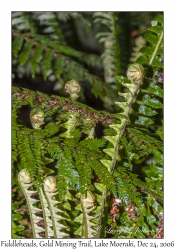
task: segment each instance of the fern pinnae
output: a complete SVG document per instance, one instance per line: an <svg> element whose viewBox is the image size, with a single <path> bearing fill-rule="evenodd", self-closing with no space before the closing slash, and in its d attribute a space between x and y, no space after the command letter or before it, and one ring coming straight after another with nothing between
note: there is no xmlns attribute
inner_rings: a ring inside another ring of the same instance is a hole
<svg viewBox="0 0 175 250"><path fill-rule="evenodd" d="M148 42L149 44L142 47L139 52L141 53L141 56L135 61L138 63L146 64L149 66L147 70L147 72L150 66L157 67L163 67L163 65L159 57L158 56L163 54L163 19L161 15L158 15L152 22L152 27L145 29L149 32L144 35L144 40Z"/></svg>
<svg viewBox="0 0 175 250"><path fill-rule="evenodd" d="M52 68L52 61L54 50L52 50L48 48L47 48L43 57L41 64L41 70L44 77L44 80L46 80L49 73L51 72Z"/></svg>
<svg viewBox="0 0 175 250"><path fill-rule="evenodd" d="M24 65L27 61L29 58L31 51L32 46L33 48L34 42L33 40L28 40L30 41L25 42L24 47L19 56L19 61L21 65Z"/></svg>
<svg viewBox="0 0 175 250"><path fill-rule="evenodd" d="M135 62L140 55L139 49L140 50L143 46L143 45L147 44L146 43L142 36L138 36L135 40L135 48L134 46L133 51L129 60L129 61L133 63L134 62Z"/></svg>
<svg viewBox="0 0 175 250"><path fill-rule="evenodd" d="M162 70L163 65L162 60L163 62L163 20L161 14L154 19L152 23L152 27L148 28L147 32L144 36L145 41L149 43L145 45L139 51L141 55L140 56L137 60L136 62L149 65L148 66L147 68L146 75L149 71L151 67L154 73L153 79L153 83L150 83L148 87L145 89L141 90L144 94L142 98L142 102L141 104L138 100L139 107L138 111L141 116L135 121L136 124L145 125L149 125L154 123L154 118L151 117L158 113L154 110L163 107L163 103L161 99L159 98L163 98L163 91L157 82L156 79L157 72L161 72L159 71Z"/></svg>
<svg viewBox="0 0 175 250"><path fill-rule="evenodd" d="M97 37L100 43L104 42L104 51L101 56L104 68L104 74L105 82L110 84L112 83L116 83L116 80L114 76L116 73L119 74L121 70L120 67L119 56L120 50L119 52L119 47L117 39L117 26L116 22L117 16L116 18L116 13L112 12L104 13L106 12L97 12L93 14L94 20L94 22L100 22L108 27L109 31L107 32L101 32L96 35L96 39Z"/></svg>
<svg viewBox="0 0 175 250"><path fill-rule="evenodd" d="M14 37L13 43L13 47L12 51L15 58L17 58L18 54L22 47L24 40L24 36L23 35L19 35L15 34L17 35Z"/></svg>
<svg viewBox="0 0 175 250"><path fill-rule="evenodd" d="M18 152L17 145L18 141L17 140L17 131L16 131L18 127L18 125L16 121L17 116L16 111L13 111L12 114L12 121L13 125L12 130L12 163L14 163L17 159Z"/></svg>
<svg viewBox="0 0 175 250"><path fill-rule="evenodd" d="M39 201L31 197L32 195L36 193L36 191L32 191L28 190L33 184L31 181L29 173L24 169L20 171L18 175L18 181L25 196L27 203L29 211L31 222L33 234L34 239L35 238L43 238L38 233L45 232L45 228L44 230L43 228L38 226L37 223L38 222L43 218L40 217L35 215L36 212L41 212L42 210L32 205Z"/></svg>
<svg viewBox="0 0 175 250"><path fill-rule="evenodd" d="M37 171L35 160L35 157L32 150L30 146L30 137L28 136L27 135L24 139L24 134L28 134L22 131L17 133L18 139L18 143L17 147L20 154L20 160L22 164L29 173L31 178L32 182L35 180L35 176ZM26 154L27 151L27 156Z"/></svg>
<svg viewBox="0 0 175 250"><path fill-rule="evenodd" d="M43 33L45 33L51 38L58 41L60 43L65 44L63 35L62 34L59 22L58 23L57 16L58 12L44 12L46 13L41 12L37 12L35 13L34 13L36 20L38 20L41 26L44 25L48 27L43 30Z"/></svg>
<svg viewBox="0 0 175 250"><path fill-rule="evenodd" d="M38 67L38 65L42 57L42 53L44 49L44 46L41 44L37 44L36 42L36 46L31 57L30 65L32 77L34 78Z"/></svg>
<svg viewBox="0 0 175 250"><path fill-rule="evenodd" d="M91 120L93 119L87 118L83 120L83 125L85 128L85 129L84 133L88 135L86 138L86 140L89 139L94 139L95 133L95 129L96 123Z"/></svg>

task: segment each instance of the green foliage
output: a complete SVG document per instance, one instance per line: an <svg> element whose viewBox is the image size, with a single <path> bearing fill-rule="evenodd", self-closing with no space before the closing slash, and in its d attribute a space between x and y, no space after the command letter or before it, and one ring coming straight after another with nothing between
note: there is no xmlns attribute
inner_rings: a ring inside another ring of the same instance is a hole
<svg viewBox="0 0 175 250"><path fill-rule="evenodd" d="M17 191L12 197L12 233L14 238L22 237L47 238L134 238L151 238L155 236L162 219L163 205L163 127L162 123L163 93L162 83L163 51L163 20L161 14L152 20L152 26L144 30L144 46L138 51L136 62L128 67L127 76L121 76L122 68L120 40L121 25L120 21L121 15L113 12L98 12L87 14L63 12L14 12L12 16L13 41L12 46L14 83L12 89L12 159L13 189ZM67 43L68 34L63 30L72 25L79 27L84 27L82 32L94 32L100 43L104 43L104 48L100 47L101 55L89 54L81 48L71 45L76 37ZM53 82L58 88L54 95L33 87L31 82L36 83L38 78L44 86ZM27 227L23 221L27 214L19 212L26 199L26 212L30 217L29 226L33 234L27 234ZM96 104L95 108L88 106L88 98L95 100ZM30 78L30 88L26 87L20 82ZM107 227L112 228L109 232L102 230ZM45 225L41 227L41 219ZM70 96L65 98L65 92Z"/></svg>
<svg viewBox="0 0 175 250"><path fill-rule="evenodd" d="M150 45L143 46L140 50L139 52L143 54L137 59L138 64L139 63L145 64L149 65L153 65L151 66L156 67L162 68L163 66L163 62L162 64L163 58L162 59L163 51L163 19L162 15L160 15L153 19L152 23L152 27L149 28L145 30L144 29L144 33L146 30L147 32L144 36L144 40Z"/></svg>
<svg viewBox="0 0 175 250"><path fill-rule="evenodd" d="M97 39L98 37L99 43L104 43L104 51L102 55L101 56L103 62L104 68L104 73L105 81L108 83L116 83L114 76L115 74L119 75L121 73L119 57L120 52L119 45L117 39L117 26L116 19L117 21L116 13L114 12L95 12L93 16L94 18L94 22L99 22L107 26L109 31L107 32L99 32L96 36Z"/></svg>
<svg viewBox="0 0 175 250"><path fill-rule="evenodd" d="M23 219L22 215L19 214L14 211L18 209L20 205L18 204L12 204L12 237L15 238L23 238L20 234L21 231L24 231L25 227L22 225L16 223L20 221L21 221L22 217Z"/></svg>
<svg viewBox="0 0 175 250"><path fill-rule="evenodd" d="M46 37L46 29L43 30L43 34L38 34L33 33L29 22L27 26L25 25L19 29L18 26L18 22L16 22L16 16L13 20L19 30L14 29L13 36L13 55L16 59L20 65L24 65L28 61L29 64L28 69L33 78L36 76L36 73L41 73L45 80L51 77L59 82L60 78L67 81L78 76L77 80L82 81L86 80L91 84L92 92L96 97L104 98L104 91L102 87L105 83L100 78L90 73L88 69L85 68L83 64L84 60L92 60L97 57L93 54L87 57L85 53L81 52L67 46L64 41L62 36L59 43L52 38L59 35L57 33L61 34L61 29L55 26L55 22L59 25L54 13L46 13L41 15L36 13L32 18L35 23L39 18L41 27L44 25L50 25L49 33L53 30L56 34ZM26 23L25 17L25 13L18 13L20 22L24 21ZM71 17L75 17L84 20L82 16L77 13L77 15L70 15ZM23 33L27 29L31 29L30 32ZM96 85L92 84L96 81Z"/></svg>

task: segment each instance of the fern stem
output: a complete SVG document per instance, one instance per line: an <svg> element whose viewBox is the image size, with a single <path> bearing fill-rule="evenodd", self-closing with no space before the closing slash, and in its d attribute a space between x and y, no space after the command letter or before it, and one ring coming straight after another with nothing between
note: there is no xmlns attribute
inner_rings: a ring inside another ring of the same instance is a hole
<svg viewBox="0 0 175 250"><path fill-rule="evenodd" d="M129 93L119 93L119 95L124 96L126 100L126 102L115 102L123 109L123 113L118 114L121 121L121 123L119 124L113 124L108 126L111 127L117 132L117 136L105 136L105 138L113 144L114 148L108 148L104 150L112 159L111 164L109 160L108 163L103 162L106 166L111 174L113 174L118 154L119 144L120 146L120 141L125 131L126 126L129 120L129 115L131 111L133 103L134 103L137 95L143 82L144 76L144 69L138 64L133 64L128 68L127 75L128 79L132 82L131 84L127 84L123 83L123 86L129 88ZM101 220L104 209L104 204L106 203L108 196L108 194L107 189L103 194L103 198L101 210L101 215L99 219L99 223L101 224Z"/></svg>
<svg viewBox="0 0 175 250"><path fill-rule="evenodd" d="M73 102L73 101L65 99L66 98L60 97L54 97L46 96L48 97L43 97L43 95L38 92L38 96L34 91L28 90L26 94L25 89L20 88L23 90L20 93L18 90L17 92L15 87L12 87L13 97L13 99L21 101L24 103L25 102L29 102L31 99L36 100L41 104L46 102L53 106L54 108L62 106L62 108L66 111L76 111L80 114L84 116L86 115L88 118L95 122L98 120L99 121L104 122L108 124L112 124L113 122L113 118L112 120L111 115L106 114L108 113L99 112L99 113L93 109L88 107L88 110L85 105Z"/></svg>
<svg viewBox="0 0 175 250"><path fill-rule="evenodd" d="M45 227L45 236L46 238L50 238L54 236L54 235L53 231L51 227L53 227L53 224L51 218L50 220L51 214L51 213L49 209L49 205L46 198L45 197L44 193L43 192L42 188L40 188L40 195L39 195L41 203L43 215Z"/></svg>
<svg viewBox="0 0 175 250"><path fill-rule="evenodd" d="M129 120L129 114L131 110L132 105L135 100L137 94L140 88L140 85L135 85L135 87L134 94L132 94L128 102L127 107L125 113L126 118L123 119L120 126L121 126L121 129L116 142L114 149L114 154L111 165L109 171L111 174L113 173L116 162L117 157L118 153L119 145L120 145L120 141L125 131L125 128ZM106 189L103 194L101 210L101 216L99 218L99 222L98 222L101 226L101 221L103 213L105 208L105 204L108 196L108 193ZM100 237L100 231L99 234L97 237Z"/></svg>
<svg viewBox="0 0 175 250"><path fill-rule="evenodd" d="M133 103L135 102L136 96L138 94L140 87L141 83L140 85L135 85L135 89L133 90L134 94L131 95L129 101L127 103L127 107L125 111L125 117L127 118L122 119L121 125L121 129L117 139L115 148L114 155L111 166L110 171L112 174L115 166L118 153L119 145L120 145L120 141L125 131L125 128L129 120L129 115L131 111Z"/></svg>
<svg viewBox="0 0 175 250"><path fill-rule="evenodd" d="M163 30L162 32L159 39L154 51L152 55L148 64L150 67L156 54L158 49L163 37Z"/></svg>

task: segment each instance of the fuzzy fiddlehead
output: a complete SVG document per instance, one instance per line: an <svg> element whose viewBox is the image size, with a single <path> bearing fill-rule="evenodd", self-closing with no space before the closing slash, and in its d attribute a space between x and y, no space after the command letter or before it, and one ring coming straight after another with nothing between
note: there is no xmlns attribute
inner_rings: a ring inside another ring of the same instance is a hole
<svg viewBox="0 0 175 250"><path fill-rule="evenodd" d="M32 191L28 189L32 186L33 186L33 182L32 184L29 173L24 169L20 171L18 175L18 181L25 196L27 203L29 211L31 222L33 234L34 239L35 238L42 238L40 235L40 233L45 232L45 229L42 228L37 225L38 222L43 219L43 218L36 215L37 212L41 212L42 210L33 205L39 201L33 198L32 199L32 195L36 194L36 191Z"/></svg>
<svg viewBox="0 0 175 250"><path fill-rule="evenodd" d="M76 101L79 96L78 95L79 91L80 93L81 88L80 84L75 80L74 79L69 81L65 84L65 90L68 94L69 92L70 98L72 101Z"/></svg>
<svg viewBox="0 0 175 250"><path fill-rule="evenodd" d="M41 130L41 127L40 126L44 124L44 112L41 110L37 108L35 108L31 110L30 115L30 119L32 126L34 129Z"/></svg>
<svg viewBox="0 0 175 250"><path fill-rule="evenodd" d="M135 64L131 64L128 69L127 72L127 77L131 82L132 83L136 85L139 85L139 88L143 82L143 80L145 72L143 67L141 67L143 66L137 63L133 63Z"/></svg>
<svg viewBox="0 0 175 250"><path fill-rule="evenodd" d="M44 183L44 189L49 207L51 217L52 223L53 221L53 226L54 238L62 238L70 235L62 231L64 229L68 228L68 227L61 223L64 219L65 222L66 218L58 214L59 213L64 213L65 215L65 212L61 210L54 206L60 203L62 203L56 200L53 200L57 193L56 178L51 176L49 176L45 178Z"/></svg>

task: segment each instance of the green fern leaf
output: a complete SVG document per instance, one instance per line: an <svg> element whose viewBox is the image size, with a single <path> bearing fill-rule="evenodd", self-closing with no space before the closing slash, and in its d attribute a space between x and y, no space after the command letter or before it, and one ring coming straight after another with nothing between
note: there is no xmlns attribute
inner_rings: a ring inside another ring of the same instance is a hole
<svg viewBox="0 0 175 250"><path fill-rule="evenodd" d="M158 86L152 83L151 82L148 88L147 87L147 91L148 91L153 94L159 97L163 98L163 90Z"/></svg>
<svg viewBox="0 0 175 250"><path fill-rule="evenodd" d="M57 56L57 58L56 58L54 67L56 76L59 78L62 73L64 70L65 61L65 57L63 56Z"/></svg>
<svg viewBox="0 0 175 250"><path fill-rule="evenodd" d="M24 65L28 59L30 55L31 51L32 46L33 48L34 42L32 39L31 41L29 41L24 44L24 48L22 50L19 57L19 63L22 65Z"/></svg>
<svg viewBox="0 0 175 250"><path fill-rule="evenodd" d="M156 21L163 25L163 16L164 15L160 14L154 18L153 21L154 23Z"/></svg>
<svg viewBox="0 0 175 250"><path fill-rule="evenodd" d="M15 58L17 58L18 54L22 47L24 39L24 36L22 35L19 35L15 36L15 37L12 44L12 51L14 55Z"/></svg>
<svg viewBox="0 0 175 250"><path fill-rule="evenodd" d="M46 80L48 75L48 73L51 68L52 58L54 52L53 50L50 50L46 51L43 59L41 65L42 73L44 77L44 80Z"/></svg>
<svg viewBox="0 0 175 250"><path fill-rule="evenodd" d="M163 108L163 107L162 103L158 100L154 98L152 98L148 95L144 95L142 99L143 102L147 105L153 108Z"/></svg>
<svg viewBox="0 0 175 250"><path fill-rule="evenodd" d="M40 44L39 43L36 47L34 52L31 58L30 64L32 76L34 78L35 76L39 61L41 58L42 53L44 48L44 46Z"/></svg>
<svg viewBox="0 0 175 250"><path fill-rule="evenodd" d="M139 120L138 118L135 122L136 124L145 125L149 125L154 123L151 119L147 117L139 116Z"/></svg>
<svg viewBox="0 0 175 250"><path fill-rule="evenodd" d="M153 110L149 107L142 105L140 105L139 109L139 113L146 116L153 116L157 114L158 113L154 110Z"/></svg>

